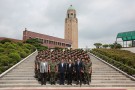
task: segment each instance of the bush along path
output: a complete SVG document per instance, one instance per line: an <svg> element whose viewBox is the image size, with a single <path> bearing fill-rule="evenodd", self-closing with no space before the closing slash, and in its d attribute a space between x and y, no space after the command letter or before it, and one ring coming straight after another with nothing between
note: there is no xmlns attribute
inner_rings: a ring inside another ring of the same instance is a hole
<svg viewBox="0 0 135 90"><path fill-rule="evenodd" d="M107 62L118 68L123 71L132 76L135 76L135 54L129 51L122 50L112 49L94 49L91 51L90 52L106 61Z"/></svg>
<svg viewBox="0 0 135 90"><path fill-rule="evenodd" d="M0 74L6 70L11 67L24 58L36 50L35 46L34 46L30 44L19 42L15 42L8 40L3 40L1 41L0 42Z"/></svg>

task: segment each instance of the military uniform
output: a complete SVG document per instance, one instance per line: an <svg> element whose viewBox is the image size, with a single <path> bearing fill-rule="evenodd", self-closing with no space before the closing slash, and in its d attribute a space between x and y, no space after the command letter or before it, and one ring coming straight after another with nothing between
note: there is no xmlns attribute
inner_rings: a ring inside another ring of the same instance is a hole
<svg viewBox="0 0 135 90"><path fill-rule="evenodd" d="M36 57L35 62L35 78L39 77L38 76L38 59Z"/></svg>
<svg viewBox="0 0 135 90"><path fill-rule="evenodd" d="M85 81L88 85L90 81L91 83L91 72L90 74L91 64L89 63L85 63L84 67L85 67L84 71L84 75Z"/></svg>
<svg viewBox="0 0 135 90"><path fill-rule="evenodd" d="M56 63L54 62L52 63L50 63L50 82L51 84L55 84L56 74Z"/></svg>

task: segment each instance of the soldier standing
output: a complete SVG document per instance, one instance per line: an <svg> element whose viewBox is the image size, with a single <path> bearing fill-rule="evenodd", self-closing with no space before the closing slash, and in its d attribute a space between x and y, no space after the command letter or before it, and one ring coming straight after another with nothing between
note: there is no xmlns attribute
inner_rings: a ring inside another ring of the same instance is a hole
<svg viewBox="0 0 135 90"><path fill-rule="evenodd" d="M84 71L85 81L89 86L89 82L91 82L91 65L88 61L87 59L85 62L84 68L85 67Z"/></svg>
<svg viewBox="0 0 135 90"><path fill-rule="evenodd" d="M53 84L57 84L55 83L56 75L56 63L54 59L53 59L49 66L50 66L50 81L51 85Z"/></svg>

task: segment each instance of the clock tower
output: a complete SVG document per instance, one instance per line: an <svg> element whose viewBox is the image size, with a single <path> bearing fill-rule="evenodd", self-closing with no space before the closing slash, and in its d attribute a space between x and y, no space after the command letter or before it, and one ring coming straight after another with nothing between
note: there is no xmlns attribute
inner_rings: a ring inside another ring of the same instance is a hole
<svg viewBox="0 0 135 90"><path fill-rule="evenodd" d="M72 43L71 48L76 49L78 49L78 21L76 17L76 11L71 4L67 11L67 14L65 20L65 39L72 41Z"/></svg>

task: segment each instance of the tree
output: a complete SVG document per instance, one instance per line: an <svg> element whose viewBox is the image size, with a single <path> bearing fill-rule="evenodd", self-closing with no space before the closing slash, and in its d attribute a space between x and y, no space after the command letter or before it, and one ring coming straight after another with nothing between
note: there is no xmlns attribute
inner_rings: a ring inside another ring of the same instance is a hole
<svg viewBox="0 0 135 90"><path fill-rule="evenodd" d="M93 44L97 47L95 48L99 48L103 45L100 43L95 43Z"/></svg>
<svg viewBox="0 0 135 90"><path fill-rule="evenodd" d="M109 45L108 44L104 44L103 46L102 44L103 48L107 48Z"/></svg>
<svg viewBox="0 0 135 90"><path fill-rule="evenodd" d="M41 40L36 39L32 38L25 41L25 42L35 46L37 49L38 50L40 51L48 49L48 47L46 46L44 46L40 43L42 43Z"/></svg>
<svg viewBox="0 0 135 90"><path fill-rule="evenodd" d="M114 44L110 44L109 47L112 49L118 49L122 48L122 45L117 43L112 43Z"/></svg>
<svg viewBox="0 0 135 90"><path fill-rule="evenodd" d="M112 50L114 48L114 44L109 44L109 46Z"/></svg>
<svg viewBox="0 0 135 90"><path fill-rule="evenodd" d="M116 44L115 49L119 49L123 47L122 46L121 44Z"/></svg>

